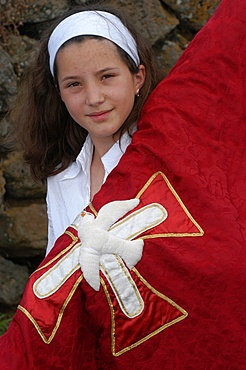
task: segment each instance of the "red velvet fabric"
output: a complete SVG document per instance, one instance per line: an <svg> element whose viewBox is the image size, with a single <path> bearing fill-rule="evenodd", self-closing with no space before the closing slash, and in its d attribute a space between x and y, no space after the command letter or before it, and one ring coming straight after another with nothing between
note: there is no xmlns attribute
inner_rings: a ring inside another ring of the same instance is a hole
<svg viewBox="0 0 246 370"><path fill-rule="evenodd" d="M113 200L135 198L144 187L140 200L151 203L154 198L161 198L168 211L169 217L163 224L159 237L145 239L143 257L131 274L146 302L144 311L135 322L123 319L113 294L106 281L98 292L93 291L83 279L67 304L58 329L49 345L45 343L31 321L22 311L18 310L7 333L0 338L1 354L0 369L108 369L149 369L240 370L246 368L246 252L246 128L245 124L246 50L246 3L241 0L223 0L216 13L191 43L167 78L160 83L147 102L139 122L139 127L127 152L93 201L93 205L97 211L105 204ZM36 272L30 279L20 305L37 310L32 301L32 285ZM68 245L63 235L41 266L46 264ZM41 326L49 332L45 318L54 315L54 301L49 308L37 315ZM156 322L161 329L146 338L143 329L150 333L156 330ZM57 295L59 303L64 302L64 290ZM155 184L148 183L154 174ZM128 350L118 353L125 345ZM141 337L145 339L135 343Z"/></svg>

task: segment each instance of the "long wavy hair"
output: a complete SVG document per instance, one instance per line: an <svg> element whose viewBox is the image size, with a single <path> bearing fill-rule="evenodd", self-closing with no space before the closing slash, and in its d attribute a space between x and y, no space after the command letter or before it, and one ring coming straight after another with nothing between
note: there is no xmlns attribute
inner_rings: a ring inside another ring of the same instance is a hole
<svg viewBox="0 0 246 370"><path fill-rule="evenodd" d="M14 135L23 151L23 155L24 159L30 166L32 176L35 180L44 182L48 176L54 175L64 170L75 160L81 149L88 132L72 119L60 97L57 87L56 74L54 79L50 71L48 48L47 48L49 37L56 26L65 18L77 12L89 10L99 10L109 12L117 16L128 29L134 38L136 42L141 64L145 65L146 71L146 77L138 98L136 98L132 111L122 126L120 130L121 135L137 122L143 106L151 92L162 78L150 45L135 29L129 21L129 18L112 7L99 5L93 5L89 6L81 6L74 8L55 21L52 25L44 34L40 42L40 46L35 58L24 74L21 83L15 107L11 113L11 119L14 124ZM138 72L138 69L130 57L121 49L117 47L119 54L130 70L133 74ZM75 42L81 42L85 37L78 37Z"/></svg>

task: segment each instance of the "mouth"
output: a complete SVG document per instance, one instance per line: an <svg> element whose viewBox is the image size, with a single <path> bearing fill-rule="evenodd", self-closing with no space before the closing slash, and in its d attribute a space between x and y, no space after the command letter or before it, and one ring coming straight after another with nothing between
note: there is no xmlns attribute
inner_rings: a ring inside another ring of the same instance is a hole
<svg viewBox="0 0 246 370"><path fill-rule="evenodd" d="M112 111L112 109L110 110L95 112L93 112L87 115L87 116L96 121L102 121L107 119Z"/></svg>

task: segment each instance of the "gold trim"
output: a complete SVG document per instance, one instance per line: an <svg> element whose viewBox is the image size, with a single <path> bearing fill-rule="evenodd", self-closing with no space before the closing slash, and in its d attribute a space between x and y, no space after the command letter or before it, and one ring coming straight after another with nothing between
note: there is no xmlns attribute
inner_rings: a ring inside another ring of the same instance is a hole
<svg viewBox="0 0 246 370"><path fill-rule="evenodd" d="M101 277L101 282L110 308L111 316L111 321L112 325L111 330L111 339L112 341L111 348L113 356L117 357L130 350L138 346L152 337L156 335L165 329L175 324L184 319L188 316L188 312L186 311L172 300L163 294L159 292L148 283L134 267L133 270L145 286L149 289L155 294L173 306L183 314L183 316L181 316L168 323L165 324L148 335L140 340L125 348L118 352L115 352L115 325L114 310L112 302L106 284Z"/></svg>
<svg viewBox="0 0 246 370"><path fill-rule="evenodd" d="M90 210L93 212L96 217L97 217L98 213L94 207L92 203L92 201L89 205Z"/></svg>
<svg viewBox="0 0 246 370"><path fill-rule="evenodd" d="M78 264L74 266L74 268L69 271L69 274L66 274L60 282L58 286L58 283L49 293L43 294L39 293L38 290L37 286L45 279L47 278L47 274L48 275L57 268L58 268L59 265L64 262L64 259L61 259L61 260L45 273L40 277L37 279L33 285L33 290L37 298L42 299L51 295L59 289L60 289L63 284L72 276L74 272L78 270L80 266L78 262Z"/></svg>
<svg viewBox="0 0 246 370"><path fill-rule="evenodd" d="M132 268L134 269L132 269L139 278L144 284L145 285L154 293L158 296L162 298L167 301L173 306L176 308L185 315L186 318L188 315L188 313L181 307L172 300L163 294L158 291L147 282L135 267Z"/></svg>
<svg viewBox="0 0 246 370"><path fill-rule="evenodd" d="M125 348L117 353L115 353L115 325L114 310L106 284L101 277L100 280L107 298L110 309L112 325L111 331L112 345L112 352L114 356L119 356L122 354L146 341L166 328L182 320L188 316L188 313L173 301L153 288L139 273L134 267L133 270L139 278L152 292L168 302L178 309L178 310L184 315L166 324L130 346ZM151 176L136 196L138 200L157 176L161 175L169 189L176 199L187 216L193 223L199 231L198 233L182 233L178 234L176 233L149 235L143 236L142 239L151 239L161 237L176 237L199 236L203 236L204 232L203 230L190 213L174 189L166 176L160 170ZM83 274L77 280L62 306L60 311L54 328L49 338L47 339L40 328L36 321L26 309L20 305L18 307L27 317L32 323L41 337L45 344L49 344L53 339L59 327L65 310L75 291L80 283L83 279ZM71 232L65 230L65 233L71 237L72 241L68 247L63 250L46 264L36 270L34 273L43 269L50 265L62 256L78 242L79 238L74 236ZM88 206L96 217L98 213L91 202Z"/></svg>
<svg viewBox="0 0 246 370"><path fill-rule="evenodd" d="M137 342L127 347L116 353L115 350L115 323L114 310L113 306L106 284L102 278L100 280L106 296L109 305L111 316L111 349L113 356L117 357L135 347L136 347L165 329L175 324L184 319L188 316L188 312L181 307L169 298L152 287L140 274L134 267L133 270L142 282L144 284L155 294L172 305L183 314L176 319L162 326L158 329L148 335ZM143 236L142 239L152 239L160 237L189 237L203 236L204 232L200 225L197 223L184 204L179 196L176 192L166 176L160 170L152 175L135 197L139 199L141 196L151 184L155 178L160 174L173 195L187 216L190 220L197 228L199 232L195 233L169 233ZM97 215L97 212L91 202L90 208L95 215Z"/></svg>
<svg viewBox="0 0 246 370"><path fill-rule="evenodd" d="M64 234L66 234L71 237L72 241L69 245L53 258L44 265L35 270L33 274L31 276L38 271L39 271L45 268L61 257L63 255L76 244L79 240L79 238L75 236L70 232L69 231L65 231Z"/></svg>
<svg viewBox="0 0 246 370"><path fill-rule="evenodd" d="M199 233L179 233L181 234L176 233L162 234L157 234L158 236L143 237L143 239L159 237L174 237L195 236L203 236L204 232L200 225L197 223L186 207L177 193L164 173L160 171L154 173L139 192L136 196L137 199L140 199L141 196L147 189L158 175L161 175L164 180L166 183L169 189L176 199L187 216L199 230Z"/></svg>
<svg viewBox="0 0 246 370"><path fill-rule="evenodd" d="M140 237L139 239L151 239L158 238L175 237L191 237L202 236L204 235L204 231L203 233L174 233L158 234L148 235Z"/></svg>
<svg viewBox="0 0 246 370"><path fill-rule="evenodd" d="M135 198L140 199L141 196L147 189L158 175L161 175L162 177L169 189L176 199L187 216L191 221L197 228L200 231L196 233L168 233L151 235L147 235L140 238L141 239L150 239L162 237L193 237L202 236L204 235L204 231L201 227L195 220L186 207L166 176L163 172L159 171L152 175L142 188L138 193ZM91 202L89 206L91 210L97 217L98 213L94 207L92 203Z"/></svg>
<svg viewBox="0 0 246 370"><path fill-rule="evenodd" d="M133 313L134 314L130 314L126 308L120 296L120 294L116 294L119 292L113 283L113 282L107 270L103 264L99 264L109 282L112 287L117 299L120 304L121 308L124 312L124 314L130 318L132 318L138 316L141 311L142 313L143 307L143 301L139 292L136 288L135 282L132 279L128 271L119 256L115 255L116 258L120 266L119 267L123 273L124 273L133 289L139 303L139 307L138 311Z"/></svg>
<svg viewBox="0 0 246 370"><path fill-rule="evenodd" d="M107 287L103 279L101 278L100 277L101 284L104 290L104 292L106 296L110 310L111 318L111 351L114 356L115 356L115 327L114 312L113 305L109 295Z"/></svg>
<svg viewBox="0 0 246 370"><path fill-rule="evenodd" d="M30 313L22 306L20 305L16 308L23 312L32 323L36 329L41 338L45 344L50 344L54 337L59 327L65 310L68 304L75 292L78 286L83 279L83 278L82 274L77 280L74 285L69 294L64 302L62 307L60 311L54 328L49 338L47 339L43 333L40 327L37 323L36 321Z"/></svg>
<svg viewBox="0 0 246 370"><path fill-rule="evenodd" d="M78 237L77 237L71 232L67 230L63 233L69 235L73 241L77 242L78 241Z"/></svg>
<svg viewBox="0 0 246 370"><path fill-rule="evenodd" d="M155 202L156 203L151 203L145 206L144 206L130 214L114 224L114 225L110 227L109 231L110 231L125 223L126 222L137 215L143 213L147 209L153 208L158 208L160 209L162 213L162 217L157 221L155 221L151 224L149 224L139 231L135 231L135 233L127 237L126 240L131 240L133 239L140 234L158 225L164 221L167 217L168 215L167 211L164 206L160 204Z"/></svg>

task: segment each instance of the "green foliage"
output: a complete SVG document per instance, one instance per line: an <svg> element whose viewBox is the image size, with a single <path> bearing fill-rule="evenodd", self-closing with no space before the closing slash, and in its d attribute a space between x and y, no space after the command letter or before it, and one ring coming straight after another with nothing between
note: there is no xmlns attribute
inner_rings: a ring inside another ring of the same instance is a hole
<svg viewBox="0 0 246 370"><path fill-rule="evenodd" d="M6 315L4 314L0 314L0 336L4 334L7 330L10 323L12 319L13 318L10 318Z"/></svg>

